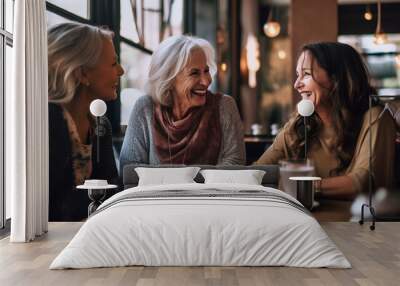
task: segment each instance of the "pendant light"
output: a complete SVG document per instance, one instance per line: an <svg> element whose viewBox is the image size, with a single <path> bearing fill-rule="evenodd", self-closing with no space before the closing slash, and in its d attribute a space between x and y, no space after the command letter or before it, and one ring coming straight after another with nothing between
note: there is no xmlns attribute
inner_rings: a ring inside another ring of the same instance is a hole
<svg viewBox="0 0 400 286"><path fill-rule="evenodd" d="M377 25L375 35L374 43L379 45L380 44L384 44L388 42L387 36L383 31L381 27L381 0L378 0L377 3L378 16L377 17Z"/></svg>
<svg viewBox="0 0 400 286"><path fill-rule="evenodd" d="M370 9L370 5L368 4L367 3L366 9L363 16L366 21L371 21L373 19L373 15Z"/></svg>
<svg viewBox="0 0 400 286"><path fill-rule="evenodd" d="M273 8L271 6L271 10L268 16L267 22L264 24L263 28L264 32L267 37L273 38L279 35L281 28L281 27L278 21L273 20L272 16L273 12Z"/></svg>

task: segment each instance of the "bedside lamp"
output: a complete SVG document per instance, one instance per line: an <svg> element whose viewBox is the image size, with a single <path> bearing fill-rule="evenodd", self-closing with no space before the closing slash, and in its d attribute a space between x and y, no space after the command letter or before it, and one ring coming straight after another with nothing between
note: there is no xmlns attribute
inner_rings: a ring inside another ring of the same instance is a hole
<svg viewBox="0 0 400 286"><path fill-rule="evenodd" d="M319 177L315 177L310 174L299 176L293 176L289 177L289 180L296 181L297 188L296 189L296 197L307 209L311 210L314 205L314 181L319 181L322 179ZM308 99L302 99L297 105L297 109L298 113L302 116L304 121L305 145L304 144L305 152L304 156L306 166L309 166L309 162L307 158L307 118L313 114L315 110L314 105L312 101ZM314 173L314 167L310 170Z"/></svg>
<svg viewBox="0 0 400 286"><path fill-rule="evenodd" d="M97 138L97 162L98 164L100 160L99 155L100 152L99 149L100 142L99 137L100 130L99 129L100 121L100 117L104 115L106 113L107 109L106 103L102 100L98 99L94 100L93 100L90 105L90 111L93 116L95 116L96 120L96 133L95 131Z"/></svg>

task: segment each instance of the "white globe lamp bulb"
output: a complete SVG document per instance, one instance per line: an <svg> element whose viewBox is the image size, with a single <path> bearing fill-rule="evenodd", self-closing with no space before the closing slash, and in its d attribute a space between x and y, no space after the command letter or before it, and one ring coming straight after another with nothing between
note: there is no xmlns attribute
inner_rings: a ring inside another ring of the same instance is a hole
<svg viewBox="0 0 400 286"><path fill-rule="evenodd" d="M314 105L312 101L308 99L303 99L297 104L297 108L298 112L301 116L307 117L312 115L314 112Z"/></svg>
<svg viewBox="0 0 400 286"><path fill-rule="evenodd" d="M95 99L97 100L93 100L90 105L90 110L91 114L97 117L101 117L102 116L106 113L107 109L107 105L106 104L103 100L99 99Z"/></svg>
<svg viewBox="0 0 400 286"><path fill-rule="evenodd" d="M268 37L273 38L279 35L281 28L279 22L273 21L268 21L268 22L264 24L263 28L264 32Z"/></svg>

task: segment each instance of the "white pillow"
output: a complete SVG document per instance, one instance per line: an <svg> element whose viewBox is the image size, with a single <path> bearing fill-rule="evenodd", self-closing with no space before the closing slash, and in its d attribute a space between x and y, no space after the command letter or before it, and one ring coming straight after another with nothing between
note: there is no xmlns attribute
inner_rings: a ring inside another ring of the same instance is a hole
<svg viewBox="0 0 400 286"><path fill-rule="evenodd" d="M195 183L194 179L201 168L197 167L188 167L166 168L154 168L138 167L134 169L137 173L139 178L138 186L154 185L177 184L191 183Z"/></svg>
<svg viewBox="0 0 400 286"><path fill-rule="evenodd" d="M242 184L257 185L261 185L263 177L266 172L261 170L217 170L209 169L207 170L203 170L200 172L204 178L206 183L231 183Z"/></svg>

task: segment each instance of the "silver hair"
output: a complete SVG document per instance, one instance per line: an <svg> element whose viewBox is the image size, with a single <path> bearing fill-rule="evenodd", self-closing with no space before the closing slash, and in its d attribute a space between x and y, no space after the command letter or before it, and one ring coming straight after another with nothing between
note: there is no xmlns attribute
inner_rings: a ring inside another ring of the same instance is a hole
<svg viewBox="0 0 400 286"><path fill-rule="evenodd" d="M209 42L203 39L191 36L183 35L169 37L162 42L152 56L150 66L148 79L145 86L146 93L152 97L157 102L163 105L170 106L172 105L172 96L171 91L176 77L185 67L188 63L191 53L196 50L200 49L204 52L212 77L216 72L215 53L213 48Z"/></svg>
<svg viewBox="0 0 400 286"><path fill-rule="evenodd" d="M99 27L76 23L62 23L49 28L48 33L48 78L49 84L48 89L50 102L59 103L66 103L72 100L80 85L80 79L83 68L90 68L96 65L102 52L104 39L112 40L113 36L113 32Z"/></svg>

